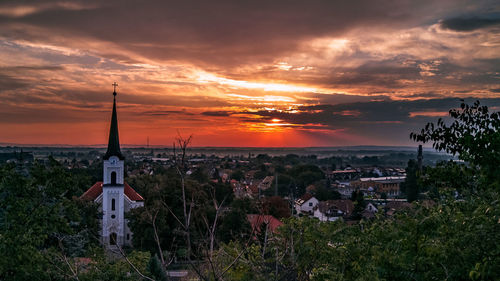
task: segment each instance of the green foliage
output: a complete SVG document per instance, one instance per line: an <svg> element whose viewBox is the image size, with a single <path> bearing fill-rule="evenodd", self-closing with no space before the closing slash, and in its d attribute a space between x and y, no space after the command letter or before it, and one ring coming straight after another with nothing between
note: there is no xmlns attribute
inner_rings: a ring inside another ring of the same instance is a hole
<svg viewBox="0 0 500 281"><path fill-rule="evenodd" d="M231 179L235 179L235 180L239 181L244 178L244 175L242 171L241 170L238 170L234 171L231 175Z"/></svg>
<svg viewBox="0 0 500 281"><path fill-rule="evenodd" d="M296 196L302 195L304 193L307 186L312 184L323 179L324 179L324 174L322 170L318 166L314 165L295 165L288 173L290 177L294 179L294 181L298 188Z"/></svg>
<svg viewBox="0 0 500 281"><path fill-rule="evenodd" d="M480 177L481 186L486 187L486 185L500 188L500 174L498 170L500 163L500 114L497 112L490 113L486 106L481 106L479 101L474 102L472 105L466 104L463 99L459 109L451 109L449 113L454 122L448 125L440 118L436 125L433 123L428 123L420 133L413 133L409 136L415 141L428 142L432 142L435 149L453 154L470 164L471 168L475 169Z"/></svg>
<svg viewBox="0 0 500 281"><path fill-rule="evenodd" d="M477 170L464 163L458 163L451 161L446 162L440 162L434 167L426 167L423 172L423 176L421 178L422 185L428 189L432 198L439 199L441 193L449 193L452 191L457 191L461 193L468 193L471 191L477 190L480 183L477 180Z"/></svg>
<svg viewBox="0 0 500 281"><path fill-rule="evenodd" d="M234 242L223 248L234 256L238 253L244 252L243 258L230 270L231 280L247 280L245 276L250 275L253 280L442 280L498 280L500 276L500 247L497 242L500 238L500 208L499 193L493 192L481 197L474 197L467 201L448 200L446 204L429 207L416 203L405 213L401 213L393 219L381 219L370 221L363 221L359 224L351 225L340 222L326 223L307 218L288 218L267 247L263 256L259 245L244 247Z"/></svg>
<svg viewBox="0 0 500 281"><path fill-rule="evenodd" d="M83 270L78 275L79 280L86 281L96 280L115 281L124 280L128 281L139 280L144 280L137 272L124 258L112 258L107 255L102 248L97 247L92 249L92 253L90 255L91 259L91 263ZM151 257L148 252L134 251L127 254L127 258L134 266L138 270L145 276L150 276L149 268L149 264Z"/></svg>
<svg viewBox="0 0 500 281"><path fill-rule="evenodd" d="M13 165L7 165L0 167L0 251L0 280L47 280L56 278L61 271L53 264L57 264L56 257L63 255L71 257L83 254L87 246L96 243L91 239L97 234L98 220L96 206L80 201L74 197L82 188L80 179L72 176L54 160L50 159L49 165L45 166L37 163L29 169Z"/></svg>
<svg viewBox="0 0 500 281"><path fill-rule="evenodd" d="M254 175L254 179L260 179L260 180L265 178L265 177L270 175L270 173L266 170L262 171L264 170L261 170L257 171ZM263 166L265 167L266 166L262 165Z"/></svg>
<svg viewBox="0 0 500 281"><path fill-rule="evenodd" d="M162 281L167 281L168 279L167 273L165 269L161 264L161 262L158 257L159 256L155 255L151 257L151 258L148 265L148 268L155 280Z"/></svg>
<svg viewBox="0 0 500 281"><path fill-rule="evenodd" d="M221 221L220 226L217 232L219 240L223 242L227 243L234 240L239 241L243 241L248 238L248 237L251 232L251 227L247 219L247 213L242 209L237 208L233 206L230 211L225 214Z"/></svg>
<svg viewBox="0 0 500 281"><path fill-rule="evenodd" d="M354 202L354 209L351 215L351 218L355 220L360 220L362 217L362 213L365 209L367 204L365 200L364 199L364 194L361 190L357 190L352 192L350 200Z"/></svg>
<svg viewBox="0 0 500 281"><path fill-rule="evenodd" d="M341 198L341 194L340 193L336 191L326 187L322 185L318 185L320 186L317 186L315 194L314 193L315 198L319 200L320 201L332 200L336 200Z"/></svg>
<svg viewBox="0 0 500 281"><path fill-rule="evenodd" d="M133 239L133 244L136 249L147 251L153 254L158 254L158 247L155 237L153 226L154 221L162 250L172 253L179 259L187 259L186 255L188 246L185 237L185 230L176 217L184 224L181 182L176 170L168 169L153 175L144 175L131 178L127 181L139 191L145 199L144 207L132 209L128 214L130 228L134 234ZM206 221L213 222L215 218L214 198L218 205L223 201L223 207L231 206L234 198L232 190L229 184L208 182L203 184L189 176L186 180L186 195L189 204L193 199L192 220L190 226L192 241L192 255L204 256L202 249L206 246L205 241L207 229ZM218 226L224 231L216 231L216 236L223 241L229 241L233 239L239 239L246 236L249 228L245 212L236 207L220 214L218 220ZM237 201L236 206L241 203Z"/></svg>
<svg viewBox="0 0 500 281"><path fill-rule="evenodd" d="M412 202L418 199L418 197L420 189L418 179L419 174L418 169L418 165L416 161L412 159L408 161L408 165L406 169L406 176L405 180L401 185L401 190L406 194L408 202Z"/></svg>
<svg viewBox="0 0 500 281"><path fill-rule="evenodd" d="M199 182L200 183L206 183L209 181L209 177L207 173L201 168L197 168L199 169L195 169L195 170L190 176L190 178Z"/></svg>
<svg viewBox="0 0 500 281"><path fill-rule="evenodd" d="M290 206L289 202L281 197L277 196L273 196L271 197L267 197L263 199L262 206L262 213L264 214L271 215L278 219L290 217L291 213Z"/></svg>
<svg viewBox="0 0 500 281"><path fill-rule="evenodd" d="M128 214L130 228L134 234L133 239L133 244L135 248L151 251L153 253L157 251L157 247L154 233L152 225L153 218L155 218L159 238L163 249L171 249L172 242L176 239L176 229L175 227L177 223L174 217L166 207L167 203L176 216L181 216L182 212L181 192L179 186L180 182L173 170L169 170L164 174L156 174L152 176L144 175L128 179L127 182L132 186L146 199L144 207L132 209ZM184 247L183 240L179 240L178 247Z"/></svg>

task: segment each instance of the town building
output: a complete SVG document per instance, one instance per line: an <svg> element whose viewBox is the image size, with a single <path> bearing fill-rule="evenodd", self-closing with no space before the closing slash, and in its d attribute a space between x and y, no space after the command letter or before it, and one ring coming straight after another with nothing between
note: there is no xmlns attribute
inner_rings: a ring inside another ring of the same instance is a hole
<svg viewBox="0 0 500 281"><path fill-rule="evenodd" d="M357 170L352 168L347 168L343 170L335 170L329 173L328 175L331 181L349 181L354 180L359 178L361 173Z"/></svg>
<svg viewBox="0 0 500 281"><path fill-rule="evenodd" d="M313 213L313 209L315 208L319 201L309 193L305 193L301 198L295 200L295 207L297 214L304 213L308 214L312 214Z"/></svg>
<svg viewBox="0 0 500 281"><path fill-rule="evenodd" d="M99 204L99 210L102 214L100 235L102 244L109 249L115 249L124 246L131 246L132 238L132 233L127 225L128 221L125 217L125 213L134 208L143 206L145 199L124 181L124 157L120 150L116 104L116 91L113 91L113 106L108 145L107 150L103 158L103 182L97 182L84 193L80 198L93 201Z"/></svg>
<svg viewBox="0 0 500 281"><path fill-rule="evenodd" d="M393 197L401 195L400 188L400 184L405 181L406 176L391 176L393 177L361 178L356 181L351 182L350 185L352 187L369 193L374 192L379 194L384 193L388 195L386 196Z"/></svg>
<svg viewBox="0 0 500 281"><path fill-rule="evenodd" d="M341 218L348 218L352 213L354 209L354 203L350 200L330 200L326 201L320 201L314 209L314 217L319 219L321 221L333 221L337 220Z"/></svg>
<svg viewBox="0 0 500 281"><path fill-rule="evenodd" d="M264 231L270 234L271 233L276 234L278 230L278 229L283 223L272 215L252 214L248 214L247 219L251 225L252 233L257 234L261 234L261 232L264 228Z"/></svg>

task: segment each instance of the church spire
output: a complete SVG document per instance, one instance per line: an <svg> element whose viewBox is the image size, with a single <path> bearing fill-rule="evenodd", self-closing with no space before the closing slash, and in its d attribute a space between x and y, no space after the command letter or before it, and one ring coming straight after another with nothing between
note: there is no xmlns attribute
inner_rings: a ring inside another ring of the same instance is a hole
<svg viewBox="0 0 500 281"><path fill-rule="evenodd" d="M116 156L121 160L125 159L121 153L119 141L118 126L116 107L116 86L118 86L117 82L113 83L114 88L113 97L114 95L113 102L113 106L111 122L109 137L108 145L106 153L104 156L104 160L108 160L111 156Z"/></svg>

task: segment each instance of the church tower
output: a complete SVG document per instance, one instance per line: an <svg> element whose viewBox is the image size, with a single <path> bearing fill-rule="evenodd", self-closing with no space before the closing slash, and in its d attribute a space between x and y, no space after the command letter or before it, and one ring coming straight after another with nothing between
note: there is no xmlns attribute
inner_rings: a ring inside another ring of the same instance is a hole
<svg viewBox="0 0 500 281"><path fill-rule="evenodd" d="M124 238L124 158L120 150L117 115L116 108L116 88L115 88L113 101L113 105L108 145L106 153L103 158L103 197L102 206L103 210L102 225L102 230L103 244L110 245L118 244L123 246Z"/></svg>
<svg viewBox="0 0 500 281"><path fill-rule="evenodd" d="M114 83L113 104L109 136L107 150L103 158L103 182L97 182L80 197L85 200L91 200L100 205L99 209L102 214L101 227L100 235L102 244L107 248L112 250L125 245L132 246L132 233L127 225L128 221L125 217L125 213L134 208L144 206L144 198L124 181L124 157L120 150L116 104L116 83Z"/></svg>

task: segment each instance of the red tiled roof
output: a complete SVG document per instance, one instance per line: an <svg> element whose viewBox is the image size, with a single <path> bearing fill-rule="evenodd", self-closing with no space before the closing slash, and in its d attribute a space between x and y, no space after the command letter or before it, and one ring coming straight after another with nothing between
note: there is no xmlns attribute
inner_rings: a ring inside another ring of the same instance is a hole
<svg viewBox="0 0 500 281"><path fill-rule="evenodd" d="M271 231L274 233L276 233L277 228L283 224L283 223L271 215L270 215L248 214L247 218L251 225L253 231L257 233L260 232L260 228L263 223L265 223L269 226Z"/></svg>
<svg viewBox="0 0 500 281"><path fill-rule="evenodd" d="M138 193L131 187L125 182L124 185L125 185L124 192L127 197L131 200L136 201L144 201L143 197Z"/></svg>
<svg viewBox="0 0 500 281"><path fill-rule="evenodd" d="M305 202L312 198L313 197L312 194L308 193L306 193L304 194L299 198Z"/></svg>
<svg viewBox="0 0 500 281"><path fill-rule="evenodd" d="M93 186L88 189L80 198L87 200L95 200L102 192L103 183L101 182L96 182ZM124 185L124 193L130 200L135 201L144 201L143 197L139 194L131 187L125 182Z"/></svg>
<svg viewBox="0 0 500 281"><path fill-rule="evenodd" d="M101 182L96 182L93 186L88 189L84 194L80 196L81 199L88 200L95 200L102 192L102 187L103 183Z"/></svg>

